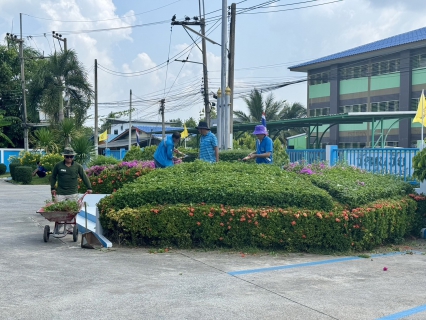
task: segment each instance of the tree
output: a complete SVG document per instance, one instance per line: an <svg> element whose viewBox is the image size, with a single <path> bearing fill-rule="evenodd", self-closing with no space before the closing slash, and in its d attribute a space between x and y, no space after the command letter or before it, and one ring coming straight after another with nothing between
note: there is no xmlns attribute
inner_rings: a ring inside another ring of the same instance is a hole
<svg viewBox="0 0 426 320"><path fill-rule="evenodd" d="M307 116L307 111L305 107L301 103L297 102L291 104L286 102L283 108L278 115L281 120L304 118ZM297 134L306 133L307 128L301 127L291 127L284 131L281 131L278 138L282 143L286 144L286 138Z"/></svg>
<svg viewBox="0 0 426 320"><path fill-rule="evenodd" d="M3 141L4 139L6 141L4 142L0 140L0 145L7 147L10 143L13 147L14 145L10 138L4 133L3 134L2 128L5 127L9 126L14 122L18 122L22 121L18 118L14 117L4 117L4 111L0 111L0 137Z"/></svg>
<svg viewBox="0 0 426 320"><path fill-rule="evenodd" d="M22 100L22 89L20 79L20 75L21 71L19 55L19 48L17 44L9 41L7 45L0 45L0 110L4 111L3 117L13 117L23 119ZM40 54L33 49L28 47L24 47L25 73L27 84L31 82L33 78L35 69L40 62L37 58ZM3 132L12 142L17 147L23 147L23 129L20 121L14 121L11 125L2 127ZM28 117L29 122L38 122L38 113L34 113L28 112ZM5 147L10 142L4 142L1 146Z"/></svg>
<svg viewBox="0 0 426 320"><path fill-rule="evenodd" d="M88 80L87 74L83 66L79 61L76 53L71 49L61 53L56 52L40 64L35 72L34 78L29 87L29 93L28 98L32 111L35 112L39 109L46 113L54 123L62 122L64 113L69 117L73 115L77 128L81 127L86 119L88 109L89 109L93 93L92 88ZM63 94L67 98L67 102L64 107Z"/></svg>
<svg viewBox="0 0 426 320"><path fill-rule="evenodd" d="M183 123L181 119L179 118L175 119L172 119L168 122L175 123L170 125L172 126L170 127L182 127L183 125Z"/></svg>
<svg viewBox="0 0 426 320"><path fill-rule="evenodd" d="M192 117L191 117L183 122L185 123L185 124L187 128L194 128L198 125L197 124L194 118Z"/></svg>
<svg viewBox="0 0 426 320"><path fill-rule="evenodd" d="M264 99L261 92L257 89L253 89L250 94L248 98L244 97L243 99L248 107L249 113L247 114L242 111L234 111L234 115L240 118L244 122L260 122L262 117L262 113L265 112L266 120L275 120L279 119L279 114L284 106L285 102L284 100L280 101L276 101L274 98L273 93L271 93Z"/></svg>

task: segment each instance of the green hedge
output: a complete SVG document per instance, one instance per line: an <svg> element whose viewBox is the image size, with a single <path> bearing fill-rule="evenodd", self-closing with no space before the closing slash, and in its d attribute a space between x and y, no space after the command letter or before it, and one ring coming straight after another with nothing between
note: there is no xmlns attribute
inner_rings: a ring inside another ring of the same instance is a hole
<svg viewBox="0 0 426 320"><path fill-rule="evenodd" d="M157 146L153 145L155 146L151 146L143 148L143 151L140 147L134 146L132 147L129 152L127 152L123 160L124 161L140 160L139 161L153 160L153 156L156 150Z"/></svg>
<svg viewBox="0 0 426 320"><path fill-rule="evenodd" d="M98 194L110 194L116 191L121 188L126 184L130 183L134 181L141 176L146 175L154 169L146 168L135 167L133 168L124 168L119 170L115 169L107 169L103 171L97 176L90 176L89 179L91 183L93 193ZM78 184L79 193L84 193L87 189L83 182L79 177L79 186Z"/></svg>
<svg viewBox="0 0 426 320"><path fill-rule="evenodd" d="M330 210L333 205L332 199L325 191L318 188L302 177L294 173L284 171L277 167L265 165L250 165L242 163L232 163L220 162L216 164L212 164L196 160L192 163L186 163L163 170L156 170L132 183L126 185L115 193L113 203L114 209L121 209L125 207L135 208L147 204L157 204L198 203L203 202L230 205L250 205L263 206L261 205L288 207L292 206L301 208L325 210Z"/></svg>
<svg viewBox="0 0 426 320"><path fill-rule="evenodd" d="M349 211L336 208L331 212L295 209L234 207L215 205L181 205L147 206L117 210L112 209L115 198L109 197L99 204L101 224L111 238L128 241L134 245L170 245L182 247L201 246L210 248L219 247L227 247L240 248L244 247L275 248L302 251L328 250L332 251L367 250L387 242L398 242L411 231L413 222L416 218L416 202L408 198L381 201Z"/></svg>
<svg viewBox="0 0 426 320"><path fill-rule="evenodd" d="M5 174L7 170L7 166L5 164L1 163L0 164L0 175L1 175Z"/></svg>
<svg viewBox="0 0 426 320"><path fill-rule="evenodd" d="M413 187L409 184L392 176L386 175L374 174L349 166L337 166L322 171L321 174L317 174L307 175L312 183L318 187L325 190L335 199L341 203L347 205L351 208L356 207L381 199L391 198L397 196L407 195L414 192Z"/></svg>
<svg viewBox="0 0 426 320"><path fill-rule="evenodd" d="M33 168L28 166L16 166L14 174L16 179L14 179L18 182L22 182L24 184L30 184L32 180L32 176Z"/></svg>
<svg viewBox="0 0 426 320"><path fill-rule="evenodd" d="M20 166L22 165L18 162L11 162L13 163L9 163L9 169L12 179L16 181L15 171L16 167Z"/></svg>
<svg viewBox="0 0 426 320"><path fill-rule="evenodd" d="M92 158L88 165L88 167L91 167L97 165L103 165L118 164L119 162L118 160L111 156L107 156L99 155L96 157Z"/></svg>
<svg viewBox="0 0 426 320"><path fill-rule="evenodd" d="M252 152L254 151L250 150L243 150L235 149L237 150L233 150L221 151L219 154L219 160L222 161L229 162L233 162L238 161L242 159Z"/></svg>

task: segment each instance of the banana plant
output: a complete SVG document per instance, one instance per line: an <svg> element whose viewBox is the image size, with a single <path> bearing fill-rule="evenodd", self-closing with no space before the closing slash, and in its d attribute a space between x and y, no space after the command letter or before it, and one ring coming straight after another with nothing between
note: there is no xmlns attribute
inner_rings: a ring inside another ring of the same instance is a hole
<svg viewBox="0 0 426 320"><path fill-rule="evenodd" d="M5 140L14 147L15 146L9 137L1 131L1 127L4 127L12 125L15 122L19 122L22 120L16 117L6 116L5 118L4 113L5 112L0 112L0 138L4 139Z"/></svg>

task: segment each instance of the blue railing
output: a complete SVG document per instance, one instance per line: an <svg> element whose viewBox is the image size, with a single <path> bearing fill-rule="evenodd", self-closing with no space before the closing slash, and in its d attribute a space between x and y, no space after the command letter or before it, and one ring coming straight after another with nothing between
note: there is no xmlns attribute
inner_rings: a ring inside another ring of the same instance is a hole
<svg viewBox="0 0 426 320"><path fill-rule="evenodd" d="M127 152L127 150L123 149L123 148L119 150L110 150L108 147L105 151L105 155L108 156L113 157L118 160L123 160L123 159Z"/></svg>
<svg viewBox="0 0 426 320"><path fill-rule="evenodd" d="M287 152L289 156L290 162L301 162L302 160L309 164L326 160L326 154L325 149L318 149L300 150L296 150L288 149Z"/></svg>
<svg viewBox="0 0 426 320"><path fill-rule="evenodd" d="M385 148L383 149L340 149L332 150L331 160L332 159L333 165L335 161L339 162L343 162L370 172L396 175L404 178L404 180L414 180L412 177L413 171L412 160L419 150L416 148Z"/></svg>

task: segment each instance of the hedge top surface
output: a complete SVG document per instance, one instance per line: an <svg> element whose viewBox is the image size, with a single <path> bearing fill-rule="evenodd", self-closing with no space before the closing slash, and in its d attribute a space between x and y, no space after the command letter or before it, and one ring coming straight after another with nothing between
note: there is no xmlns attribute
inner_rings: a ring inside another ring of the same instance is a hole
<svg viewBox="0 0 426 320"><path fill-rule="evenodd" d="M413 186L401 180L389 175L383 175L370 173L360 169L349 166L336 166L331 168L327 168L318 174L309 175L309 179L318 187L325 190L334 198L341 203L347 205L352 208L360 206L379 199L384 199L403 196L414 192Z"/></svg>
<svg viewBox="0 0 426 320"><path fill-rule="evenodd" d="M330 210L333 206L332 198L327 192L316 187L309 181L294 173L284 171L275 166L220 162L215 164L211 164L200 161L193 162L161 170L156 170L140 178L133 183L126 185L114 194L112 206L117 210L125 207L135 208L145 204L210 203L233 205L272 206L287 207L296 207L309 209Z"/></svg>

